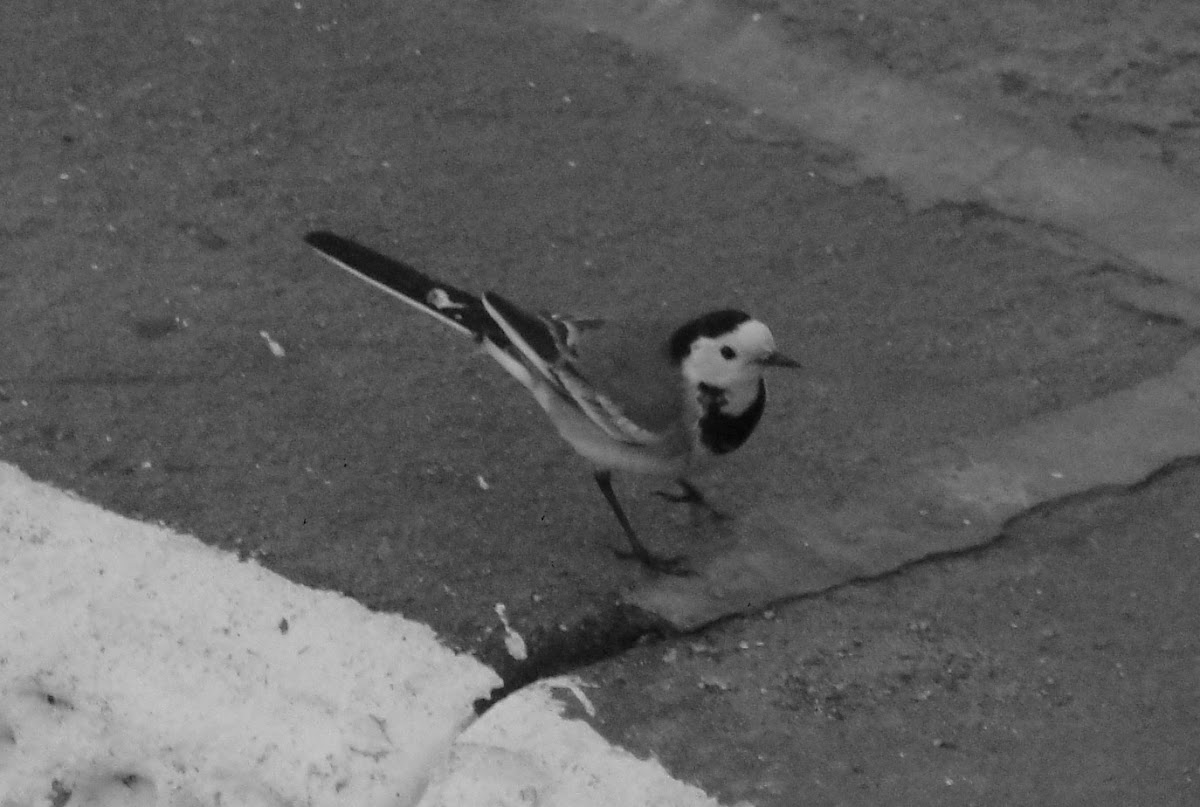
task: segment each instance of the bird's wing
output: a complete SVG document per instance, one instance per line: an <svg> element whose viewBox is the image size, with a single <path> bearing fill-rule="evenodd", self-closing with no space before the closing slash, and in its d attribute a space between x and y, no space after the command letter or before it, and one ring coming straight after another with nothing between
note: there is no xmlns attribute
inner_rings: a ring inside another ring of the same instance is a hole
<svg viewBox="0 0 1200 807"><path fill-rule="evenodd" d="M534 314L489 291L483 295L483 305L524 359L561 395L573 402L594 423L611 437L622 442L647 445L661 442L669 430L678 425L681 391L676 374L665 359L662 343L622 344L630 341L625 330L611 325L604 327L600 321L569 318L561 315ZM631 352L648 351L653 354L663 352L665 367L652 374L644 372L645 356L630 355ZM604 336L616 334L616 340Z"/></svg>
<svg viewBox="0 0 1200 807"><path fill-rule="evenodd" d="M304 241L332 263L406 303L467 335L496 342L499 347L507 347L508 341L484 308L479 297L431 278L409 265L379 253L349 239L324 231L305 234Z"/></svg>
<svg viewBox="0 0 1200 807"><path fill-rule="evenodd" d="M659 435L680 429L685 406L684 383L679 367L670 361L666 343L671 329L662 320L644 320L625 318L606 327L583 333L576 351L575 367L582 376L627 418L642 428Z"/></svg>

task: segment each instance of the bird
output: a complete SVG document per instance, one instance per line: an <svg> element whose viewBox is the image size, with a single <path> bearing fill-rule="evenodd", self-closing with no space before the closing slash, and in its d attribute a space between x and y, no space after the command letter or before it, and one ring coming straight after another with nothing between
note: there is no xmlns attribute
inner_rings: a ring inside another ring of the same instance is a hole
<svg viewBox="0 0 1200 807"><path fill-rule="evenodd" d="M637 535L612 487L614 471L674 478L682 493L657 492L665 499L705 506L718 515L687 475L740 447L753 434L764 412L767 392L764 374L768 368L800 368L800 363L779 351L769 327L738 309L714 309L681 322L633 327L621 322L528 310L489 290L476 295L432 278L412 266L329 231L311 231L303 240L326 260L474 340L534 397L564 440L591 465L593 478L629 542L629 551L616 551L621 558L633 558L659 573L690 574L685 557L654 554Z"/></svg>

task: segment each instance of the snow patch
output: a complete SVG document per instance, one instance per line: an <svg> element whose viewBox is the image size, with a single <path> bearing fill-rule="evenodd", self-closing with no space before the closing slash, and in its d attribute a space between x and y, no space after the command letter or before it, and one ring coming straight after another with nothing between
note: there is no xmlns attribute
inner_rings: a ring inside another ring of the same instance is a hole
<svg viewBox="0 0 1200 807"><path fill-rule="evenodd" d="M672 780L656 761L643 762L603 741L587 723L563 719L554 688L583 692L572 679L551 680L512 694L475 721L472 703L502 683L492 670L439 644L431 628L398 616L372 613L347 597L302 587L187 536L123 518L32 480L0 462L0 807L232 807L335 806L503 807L507 805L712 807L717 804L700 790Z"/></svg>
<svg viewBox="0 0 1200 807"><path fill-rule="evenodd" d="M163 529L125 519L31 481L9 466L0 465L0 805L47 805L74 794L68 804L394 805L415 803L430 770L473 716L471 704L501 682L491 670L440 645L429 627L393 616L374 614L349 598L299 587L258 566Z"/></svg>

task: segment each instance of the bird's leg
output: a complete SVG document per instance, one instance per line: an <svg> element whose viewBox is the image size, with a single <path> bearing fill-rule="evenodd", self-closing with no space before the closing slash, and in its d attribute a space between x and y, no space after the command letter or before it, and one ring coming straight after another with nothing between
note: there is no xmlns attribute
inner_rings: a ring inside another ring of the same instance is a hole
<svg viewBox="0 0 1200 807"><path fill-rule="evenodd" d="M686 558L680 556L661 556L653 553L640 541L616 497L612 485L611 472L607 470L595 470L594 475L596 482L631 544L630 552L616 551L618 557L627 558L632 557L636 558L649 568L660 572L672 574L688 574L680 565Z"/></svg>
<svg viewBox="0 0 1200 807"><path fill-rule="evenodd" d="M654 491L655 495L667 501L674 503L686 503L690 505L704 507L716 520L727 520L732 516L718 509L710 503L701 491L684 478L677 478L676 483L681 487L682 493L659 490Z"/></svg>

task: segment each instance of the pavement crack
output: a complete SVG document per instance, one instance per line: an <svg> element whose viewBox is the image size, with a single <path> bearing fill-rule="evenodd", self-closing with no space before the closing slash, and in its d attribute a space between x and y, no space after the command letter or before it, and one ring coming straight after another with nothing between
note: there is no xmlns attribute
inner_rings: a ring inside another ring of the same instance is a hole
<svg viewBox="0 0 1200 807"><path fill-rule="evenodd" d="M700 631L722 621L746 616L747 611L732 611L697 624L691 630L674 626L661 616L626 602L613 601L605 604L593 604L559 618L554 623L522 628L529 654L523 659L514 659L505 648L503 634L496 632L477 650L477 656L500 676L502 684L474 703L476 717L481 716L509 695L536 681L576 671L598 662L615 658L636 645L662 638ZM756 608L764 608L823 594L843 586L868 584L899 575L914 567L989 551L1020 520L1066 506L1076 501L1111 495L1130 495L1171 474L1200 465L1200 456L1185 455L1165 463L1138 480L1128 483L1096 484L1083 489L1030 503L997 522L987 539L961 546L933 551L880 571L847 577L832 584L771 598L756 604Z"/></svg>

